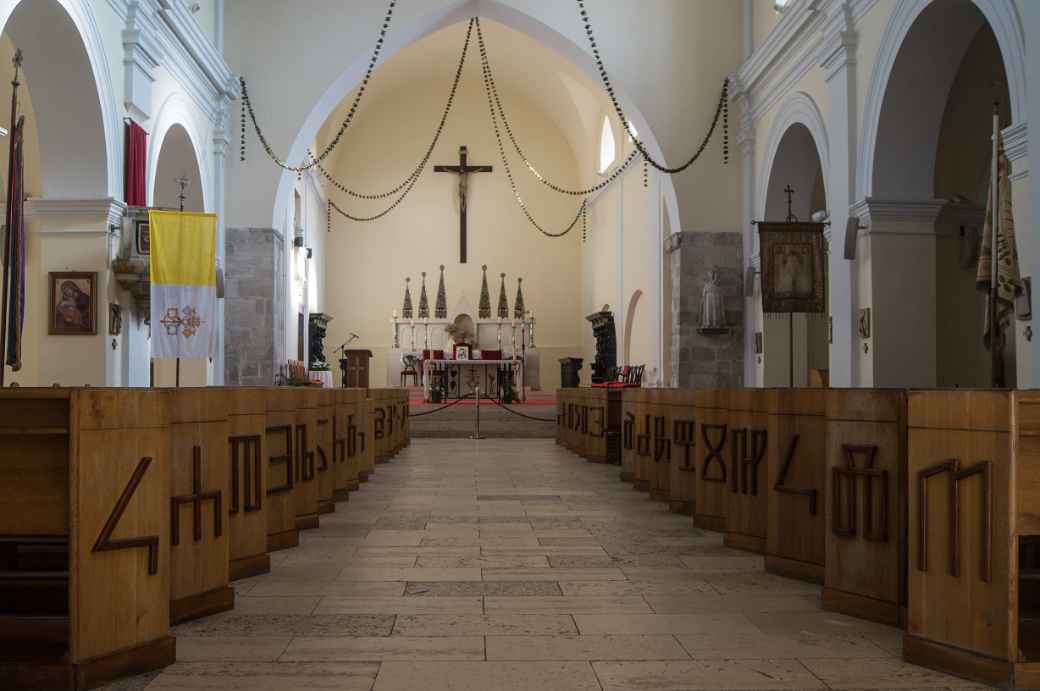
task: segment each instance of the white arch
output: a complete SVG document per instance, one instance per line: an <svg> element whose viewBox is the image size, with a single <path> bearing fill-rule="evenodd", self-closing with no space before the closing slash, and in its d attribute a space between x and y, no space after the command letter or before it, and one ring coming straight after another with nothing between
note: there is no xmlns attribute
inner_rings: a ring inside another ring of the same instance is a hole
<svg viewBox="0 0 1040 691"><path fill-rule="evenodd" d="M529 36L559 53L595 81L600 80L595 63L591 56L567 37L527 14L496 0L458 0L447 7L430 12L408 25L395 28L386 38L380 62L385 61L409 45L441 29L477 16L493 20ZM288 161L301 161L324 123L339 104L362 80L368 63L368 57L355 61L329 86L305 120L290 149ZM647 120L615 80L615 94L636 130L640 133L646 150L657 160L666 160ZM272 219L273 228L283 227L296 175L283 170L277 189ZM671 228L677 233L680 229L677 198L671 176L661 176L665 202Z"/></svg>
<svg viewBox="0 0 1040 691"><path fill-rule="evenodd" d="M899 0L884 30L865 103L862 135L858 152L856 190L859 200L873 195L875 152L883 103L895 63L906 38L916 20L935 0ZM971 0L985 18L996 38L1003 60L1004 68L1008 79L1012 124L1025 122L1025 110L1028 104L1026 87L1024 27L1014 0Z"/></svg>
<svg viewBox="0 0 1040 691"><path fill-rule="evenodd" d="M155 182L162 146L171 128L178 125L186 131L192 146L199 169L201 187L203 192L203 208L208 212L213 212L213 195L211 185L211 172L205 152L200 145L205 139L202 133L205 128L199 126L194 115L195 111L186 97L178 91L169 96L160 108L149 141L147 189L148 203L152 206L155 188Z"/></svg>
<svg viewBox="0 0 1040 691"><path fill-rule="evenodd" d="M777 154L784 136L792 126L800 124L807 128L815 144L822 170L826 198L830 200L829 180L829 141L825 124L819 109L812 97L806 93L800 91L792 94L783 102L774 120L768 137L764 157L757 178L759 182L755 207L758 219L765 219L769 183L772 175Z"/></svg>
<svg viewBox="0 0 1040 691"><path fill-rule="evenodd" d="M122 160L122 129L113 84L105 51L104 42L94 11L87 0L55 0L71 18L80 36L91 65L99 101L105 140L107 181L108 196L119 199L124 198ZM40 0L0 0L0 26L6 27L12 14L20 2L31 2Z"/></svg>

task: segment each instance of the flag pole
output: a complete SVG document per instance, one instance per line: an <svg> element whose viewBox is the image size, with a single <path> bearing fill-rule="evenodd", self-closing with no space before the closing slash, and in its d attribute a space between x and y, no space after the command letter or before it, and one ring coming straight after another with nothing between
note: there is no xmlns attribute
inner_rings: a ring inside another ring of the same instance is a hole
<svg viewBox="0 0 1040 691"><path fill-rule="evenodd" d="M0 349L2 356L0 360L0 387L4 387L8 350L8 333L10 266L12 259L12 245L14 234L10 223L13 206L17 202L11 198L11 192L15 189L13 183L14 174L17 106L18 102L17 97L19 85L19 71L22 64L22 51L18 49L13 59L14 75L12 82L11 115L11 127L9 133L9 159L7 185L7 201L4 237L2 279L2 306L0 310Z"/></svg>
<svg viewBox="0 0 1040 691"><path fill-rule="evenodd" d="M994 101L992 121L992 164L991 207L992 211L991 224L992 228L991 247L991 281L989 299L989 324L991 360L991 387L996 388L1003 386L1002 360L1000 350L1003 344L998 340L997 328L998 324L997 309L998 261L998 250L1000 215L999 206L999 102Z"/></svg>

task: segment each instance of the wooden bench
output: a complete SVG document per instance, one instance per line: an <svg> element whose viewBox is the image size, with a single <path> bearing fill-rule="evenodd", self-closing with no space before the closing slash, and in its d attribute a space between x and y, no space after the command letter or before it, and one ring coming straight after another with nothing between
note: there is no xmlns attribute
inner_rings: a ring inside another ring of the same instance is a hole
<svg viewBox="0 0 1040 691"><path fill-rule="evenodd" d="M726 526L727 504L729 500L727 457L731 440L729 418L729 389L702 389L695 393L695 413L698 429L697 444L696 497L694 511L694 525L703 529L725 532Z"/></svg>
<svg viewBox="0 0 1040 691"><path fill-rule="evenodd" d="M228 443L230 459L230 486L227 511L230 548L229 576L232 581L270 572L270 559L267 548L267 519L266 515L269 459L266 431L267 390L260 388L230 388L230 425Z"/></svg>
<svg viewBox="0 0 1040 691"><path fill-rule="evenodd" d="M77 689L95 686L118 677L160 668L174 661L176 645L169 633L170 601L170 498L171 494L170 419L167 393L152 390L26 389L0 390L0 444L4 450L0 488L0 606L0 689Z"/></svg>
<svg viewBox="0 0 1040 691"><path fill-rule="evenodd" d="M670 434L669 491L669 507L672 512L692 516L696 495L696 448L698 444L696 434L696 417L695 413L696 391L685 389L671 389L666 391L666 397L663 403L668 411L666 428Z"/></svg>
<svg viewBox="0 0 1040 691"><path fill-rule="evenodd" d="M318 484L318 514L326 514L335 512L334 494L335 490L335 468L333 442L333 431L335 400L335 392L331 389L320 389L307 392L315 406L316 414L314 431L315 437L316 469Z"/></svg>
<svg viewBox="0 0 1040 691"><path fill-rule="evenodd" d="M1040 687L1040 629L1037 617L1040 600L1040 583L1037 579L1037 539L1040 535L1040 392L983 391L913 391L909 398L909 467L905 485L909 498L908 618L903 657L912 662L999 686L1026 689Z"/></svg>
<svg viewBox="0 0 1040 691"><path fill-rule="evenodd" d="M725 484L729 492L725 507L725 542L727 546L759 553L765 552L770 492L767 468L770 391L765 389L732 389L727 392L728 426L728 439L730 462Z"/></svg>
<svg viewBox="0 0 1040 691"><path fill-rule="evenodd" d="M268 552L272 552L297 546L299 542L299 529L297 525L296 497L294 490L297 475L295 465L296 450L297 402L300 392L294 388L278 387L265 390L266 399L265 426L267 481L265 492Z"/></svg>
<svg viewBox="0 0 1040 691"><path fill-rule="evenodd" d="M664 389L648 389L647 410L649 417L650 451L649 460L644 456L645 471L649 486L648 490L651 498L656 501L670 502L670 491L672 448L671 437L672 407L670 403L672 390ZM644 422L648 419L644 415Z"/></svg>

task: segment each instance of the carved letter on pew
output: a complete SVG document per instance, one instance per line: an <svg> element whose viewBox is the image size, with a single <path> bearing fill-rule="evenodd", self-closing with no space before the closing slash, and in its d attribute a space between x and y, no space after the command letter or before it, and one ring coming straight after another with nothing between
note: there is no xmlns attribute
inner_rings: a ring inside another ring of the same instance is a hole
<svg viewBox="0 0 1040 691"><path fill-rule="evenodd" d="M650 455L651 439L651 415L645 415L643 432L636 435L636 451L639 456L645 457Z"/></svg>
<svg viewBox="0 0 1040 691"><path fill-rule="evenodd" d="M296 481L306 482L313 481L315 474L315 453L307 450L307 425L296 425L296 450L295 455Z"/></svg>
<svg viewBox="0 0 1040 691"><path fill-rule="evenodd" d="M384 436L385 421L386 415L384 408L375 408L375 413L376 415L374 428L375 434L375 439L382 439Z"/></svg>
<svg viewBox="0 0 1040 691"><path fill-rule="evenodd" d="M692 472L696 469L691 462L691 455L692 451L695 447L695 420L689 420L675 419L673 422L673 443L683 448L683 459L682 463L679 467L679 471L684 472Z"/></svg>
<svg viewBox="0 0 1040 691"><path fill-rule="evenodd" d="M789 443L785 459L776 482L774 486L774 490L779 493L797 495L808 497L809 501L809 512L811 516L817 515L817 490L792 487L786 485L787 476L791 465L794 459L797 446L799 439L799 435L793 434Z"/></svg>
<svg viewBox="0 0 1040 691"><path fill-rule="evenodd" d="M262 509L261 444L261 437L257 435L251 436L234 436L229 438L231 461L231 496L230 515L238 514L243 506L246 513L256 512ZM242 488L242 498L240 503L240 484ZM244 475L244 483L240 482Z"/></svg>
<svg viewBox="0 0 1040 691"><path fill-rule="evenodd" d="M857 500L858 478L865 478L864 496L865 496L863 539L870 541L888 542L888 471L875 468L878 446L845 445L842 446L846 461L846 468L832 468L834 512L832 530L835 535L850 537L857 535ZM875 523L873 496L875 480L880 484L878 515ZM864 460L864 467L857 467L856 456L862 456Z"/></svg>
<svg viewBox="0 0 1040 691"><path fill-rule="evenodd" d="M625 412L625 419L623 422L623 445L626 450L634 450L635 424L635 416L629 412Z"/></svg>
<svg viewBox="0 0 1040 691"><path fill-rule="evenodd" d="M589 406L586 405L581 407L580 418L580 431L584 434L588 435L589 411Z"/></svg>
<svg viewBox="0 0 1040 691"><path fill-rule="evenodd" d="M727 469L722 456L727 436L728 425L706 424L701 424L702 438L708 453L702 469L702 479L706 481L726 483ZM713 461L717 463L720 471L720 477L708 477L709 469ZM708 431L719 432L717 443L713 444Z"/></svg>
<svg viewBox="0 0 1040 691"><path fill-rule="evenodd" d="M179 508L185 504L191 504L193 511L192 515L193 523L193 538L196 543L202 540L202 505L204 501L212 501L214 506L214 537L220 537L222 533L221 491L217 490L206 492L202 492L201 461L201 447L194 445L192 464L192 495L171 496L171 545L179 545Z"/></svg>
<svg viewBox="0 0 1040 691"><path fill-rule="evenodd" d="M272 456L268 459L271 465L284 465L286 469L286 482L281 485L272 485L267 491L268 496L291 491L294 485L293 468L293 444L292 440L293 432L291 426L286 425L284 426L270 427L266 429L266 433L274 433L283 434L285 438L285 446L286 452L284 455Z"/></svg>
<svg viewBox="0 0 1040 691"><path fill-rule="evenodd" d="M321 435L319 432L318 439L317 453L320 457L321 463L318 468L318 472L325 472L329 470L330 466L325 449L320 445ZM319 428L329 425L329 420L325 419L326 420L318 420L317 424Z"/></svg>
<svg viewBox="0 0 1040 691"><path fill-rule="evenodd" d="M604 437L606 433L605 424L605 409L601 407L590 408L593 413L598 413L598 417L594 419L597 431L594 433L590 433L592 437L599 438Z"/></svg>
<svg viewBox="0 0 1040 691"><path fill-rule="evenodd" d="M148 574L153 575L158 574L158 552L159 540L158 536L150 536L135 538L112 539L112 536L152 461L151 457L145 457L140 460L127 485L119 497L113 510L102 529L91 551L95 553L147 547L148 551Z"/></svg>
<svg viewBox="0 0 1040 691"><path fill-rule="evenodd" d="M333 463L342 463L346 461L347 457L347 440L338 438L338 421L336 416L333 416L332 423L332 436L333 458ZM351 418L348 416L348 430Z"/></svg>
<svg viewBox="0 0 1040 691"><path fill-rule="evenodd" d="M733 474L731 480L731 492L749 495L749 488L751 496L757 496L758 476L758 467L764 458L767 447L767 430L750 430L751 444L748 443L749 429L737 429L732 431L733 441L732 448ZM750 469L750 483L748 478Z"/></svg>
<svg viewBox="0 0 1040 691"><path fill-rule="evenodd" d="M348 428L347 445L347 453L349 457L353 457L358 453L357 445L359 434L359 428L354 423L354 416L349 414L347 424Z"/></svg>
<svg viewBox="0 0 1040 691"><path fill-rule="evenodd" d="M671 440L668 439L666 433L666 418L662 416L658 416L654 418L654 458L655 462L660 462L664 460L671 461Z"/></svg>
<svg viewBox="0 0 1040 691"><path fill-rule="evenodd" d="M980 476L982 501L981 512L982 521L981 540L981 581L990 582L992 567L992 543L991 534L992 518L991 461L982 461L961 470L960 460L952 459L918 471L917 482L919 521L918 544L918 570L928 571L928 480L935 476L950 473L949 511L950 555L949 574L959 578L960 570L960 483L976 475Z"/></svg>

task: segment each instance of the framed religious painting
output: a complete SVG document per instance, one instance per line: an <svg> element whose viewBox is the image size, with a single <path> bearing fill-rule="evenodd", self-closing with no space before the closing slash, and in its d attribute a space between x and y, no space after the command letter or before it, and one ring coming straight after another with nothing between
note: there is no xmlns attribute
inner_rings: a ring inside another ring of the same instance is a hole
<svg viewBox="0 0 1040 691"><path fill-rule="evenodd" d="M456 350L456 360L470 360L470 350L469 346L458 346Z"/></svg>
<svg viewBox="0 0 1040 691"><path fill-rule="evenodd" d="M144 256L150 255L150 225L148 220L138 220L135 224L135 241L137 254Z"/></svg>
<svg viewBox="0 0 1040 691"><path fill-rule="evenodd" d="M823 313L826 309L826 287L827 283L826 242L823 233L824 224L795 222L785 223L772 223L760 222L758 226L760 242L762 307L764 313Z"/></svg>
<svg viewBox="0 0 1040 691"><path fill-rule="evenodd" d="M97 274L93 272L49 272L48 333L52 335L93 335L97 333Z"/></svg>

